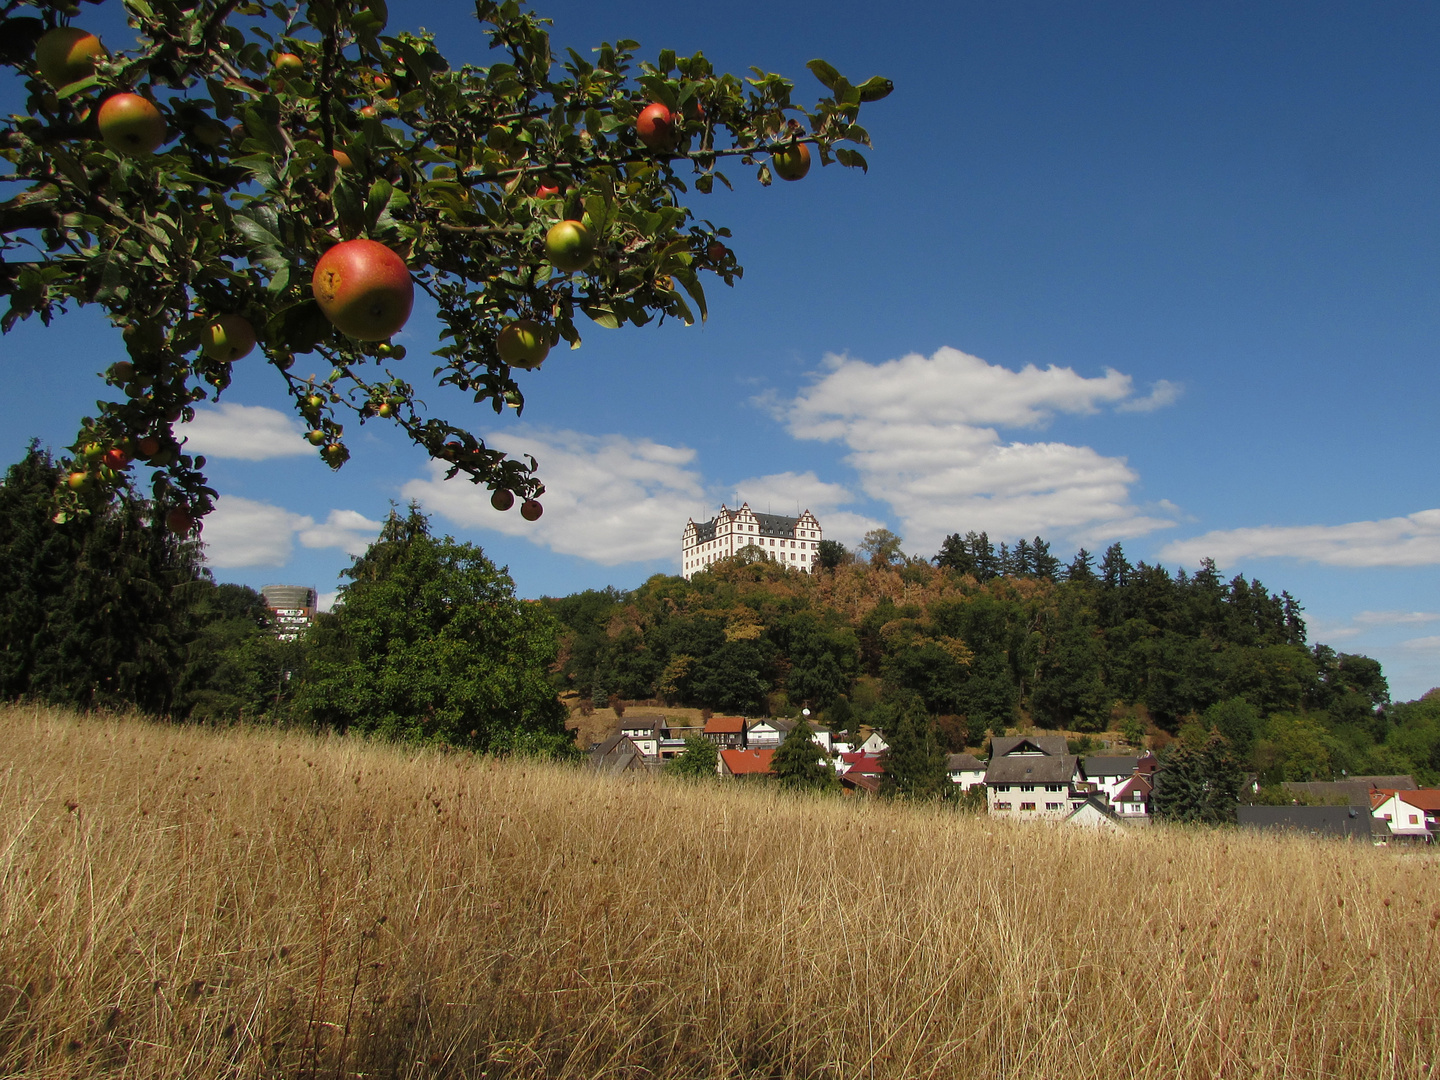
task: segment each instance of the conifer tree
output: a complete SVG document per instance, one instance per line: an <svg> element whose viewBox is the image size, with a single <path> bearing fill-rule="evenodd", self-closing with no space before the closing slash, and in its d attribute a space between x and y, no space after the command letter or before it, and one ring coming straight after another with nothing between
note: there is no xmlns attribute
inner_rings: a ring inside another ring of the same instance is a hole
<svg viewBox="0 0 1440 1080"><path fill-rule="evenodd" d="M789 788L821 790L835 785L836 780L824 748L814 740L809 720L801 719L776 750L771 760L771 770L782 786Z"/></svg>
<svg viewBox="0 0 1440 1080"><path fill-rule="evenodd" d="M888 749L884 758L884 789L888 794L912 799L932 798L941 794L947 781L945 770L946 757L937 737L933 720L916 704L911 704L902 709L892 731L887 732Z"/></svg>

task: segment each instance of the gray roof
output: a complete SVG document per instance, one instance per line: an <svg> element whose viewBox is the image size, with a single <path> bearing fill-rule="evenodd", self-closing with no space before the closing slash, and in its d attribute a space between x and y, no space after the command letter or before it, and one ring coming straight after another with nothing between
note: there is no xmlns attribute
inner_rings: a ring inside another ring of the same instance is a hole
<svg viewBox="0 0 1440 1080"><path fill-rule="evenodd" d="M591 764L597 771L605 773L617 773L644 767L644 757L634 743L625 735L617 733L604 741L592 750L590 754Z"/></svg>
<svg viewBox="0 0 1440 1080"><path fill-rule="evenodd" d="M1369 840L1372 835L1384 835L1387 830L1378 828L1384 822L1377 822L1365 808L1352 806L1255 806L1241 805L1236 809L1240 826L1264 829L1285 830L1329 836Z"/></svg>
<svg viewBox="0 0 1440 1080"><path fill-rule="evenodd" d="M946 772L967 771L983 771L987 768L985 762L968 753L961 753L948 755Z"/></svg>
<svg viewBox="0 0 1440 1080"><path fill-rule="evenodd" d="M1009 754L1023 743L1028 743L1046 755L1064 756L1068 749L1066 739L1062 736L1013 736L1005 737L997 736L991 738L991 761Z"/></svg>
<svg viewBox="0 0 1440 1080"><path fill-rule="evenodd" d="M1081 762L1078 757L1071 755L1047 755L1043 756L992 757L984 779L987 784L1002 783L1069 783L1075 776Z"/></svg>
<svg viewBox="0 0 1440 1080"><path fill-rule="evenodd" d="M1083 800L1072 804L1073 808L1066 816L1064 821L1070 821L1088 805L1093 807L1106 817L1117 822L1121 820L1104 797L1098 794L1092 793Z"/></svg>
<svg viewBox="0 0 1440 1080"><path fill-rule="evenodd" d="M1135 771L1139 760L1138 756L1103 756L1095 755L1084 757L1084 767L1087 777L1110 776L1131 776Z"/></svg>
<svg viewBox="0 0 1440 1080"><path fill-rule="evenodd" d="M1369 793L1376 789L1417 790L1413 777L1406 775L1392 776L1356 776L1345 781L1325 782L1285 782L1282 788L1298 794L1302 793L1312 797L1329 799L1338 802L1343 799L1353 806L1369 806Z"/></svg>
<svg viewBox="0 0 1440 1080"><path fill-rule="evenodd" d="M794 537L800 519L796 517L758 513L752 510L751 513L757 522L757 535ZM705 523L695 523L697 542L702 543L713 541L717 533L717 525L723 514L732 520L739 515L740 509L726 509Z"/></svg>

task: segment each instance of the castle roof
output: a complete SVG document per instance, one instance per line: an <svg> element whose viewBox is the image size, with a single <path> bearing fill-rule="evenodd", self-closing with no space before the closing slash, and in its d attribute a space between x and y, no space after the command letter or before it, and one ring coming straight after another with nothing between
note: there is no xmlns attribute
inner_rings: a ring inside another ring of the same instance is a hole
<svg viewBox="0 0 1440 1080"><path fill-rule="evenodd" d="M814 518L808 509L799 517L758 513L749 509L748 504L743 504L738 510L723 506L715 517L704 523L694 523L697 543L708 543L716 538L718 526L723 522L731 522L745 514L757 521L757 535L793 537L801 520L806 517Z"/></svg>

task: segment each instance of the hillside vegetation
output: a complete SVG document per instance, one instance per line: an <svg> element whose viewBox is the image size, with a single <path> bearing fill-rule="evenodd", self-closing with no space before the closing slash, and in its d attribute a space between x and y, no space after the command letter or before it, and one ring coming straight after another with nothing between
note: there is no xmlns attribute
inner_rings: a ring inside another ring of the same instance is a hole
<svg viewBox="0 0 1440 1080"><path fill-rule="evenodd" d="M1118 839L1056 828L1014 826L904 803L807 799L737 784L605 781L576 769L254 729L212 730L76 717L13 706L0 713L0 1075L35 1077L956 1077L1418 1077L1436 1060L1440 907L1432 858L1303 839L1159 828Z"/></svg>

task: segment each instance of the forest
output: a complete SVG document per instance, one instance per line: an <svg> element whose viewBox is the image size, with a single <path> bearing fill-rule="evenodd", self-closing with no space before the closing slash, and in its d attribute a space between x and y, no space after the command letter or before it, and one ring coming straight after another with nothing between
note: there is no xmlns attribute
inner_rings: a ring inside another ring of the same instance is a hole
<svg viewBox="0 0 1440 1080"><path fill-rule="evenodd" d="M494 752L518 748L568 755L567 709L646 700L754 716L811 714L838 732L919 724L938 750L982 749L989 734L1028 729L1065 731L1089 747L1110 731L1131 745L1222 734L1234 756L1267 784L1363 774L1409 773L1424 784L1440 783L1440 694L1394 704L1379 662L1308 642L1300 602L1253 579L1227 578L1208 560L1192 572L1130 562L1117 542L1097 559L1083 549L1063 563L1042 538L995 544L983 533L951 534L932 558L903 554L901 538L879 529L854 552L825 540L815 575L783 567L750 548L687 580L658 574L631 592L610 588L528 602L478 547L434 535L419 509L392 513L377 541L344 572L339 602L297 641L278 640L259 594L241 585L216 583L204 567L200 546L165 529L165 510L129 491L95 503L88 513L58 521L51 494L64 478L49 454L35 446L0 482L0 698L40 701L83 709L132 709L181 722L292 724Z"/></svg>

